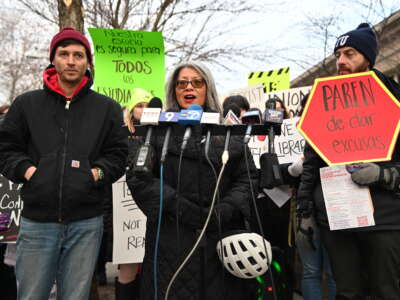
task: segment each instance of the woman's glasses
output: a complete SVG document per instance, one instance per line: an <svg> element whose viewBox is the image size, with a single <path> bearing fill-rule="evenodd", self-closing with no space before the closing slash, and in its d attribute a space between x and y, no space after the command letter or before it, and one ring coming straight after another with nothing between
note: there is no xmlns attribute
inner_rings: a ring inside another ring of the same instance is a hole
<svg viewBox="0 0 400 300"><path fill-rule="evenodd" d="M204 79L194 79L190 81L186 80L177 80L176 85L177 88L180 89L186 89L190 82L193 88L201 88L203 87L205 83Z"/></svg>

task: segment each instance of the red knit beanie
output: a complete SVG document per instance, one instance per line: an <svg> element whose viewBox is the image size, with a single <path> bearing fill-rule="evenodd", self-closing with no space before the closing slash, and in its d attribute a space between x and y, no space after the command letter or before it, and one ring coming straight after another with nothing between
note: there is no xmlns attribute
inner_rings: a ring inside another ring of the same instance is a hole
<svg viewBox="0 0 400 300"><path fill-rule="evenodd" d="M55 54L55 50L56 50L58 44L64 40L71 39L75 40L81 43L86 49L89 63L92 64L92 57L90 44L86 37L83 34L76 30L72 28L68 27L66 27L54 36L51 42L50 47L50 63L52 62Z"/></svg>

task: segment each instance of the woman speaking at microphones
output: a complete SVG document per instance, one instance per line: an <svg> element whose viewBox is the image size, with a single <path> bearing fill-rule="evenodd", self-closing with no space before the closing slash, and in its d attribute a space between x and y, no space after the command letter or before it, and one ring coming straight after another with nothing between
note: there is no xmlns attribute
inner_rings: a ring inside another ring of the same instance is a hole
<svg viewBox="0 0 400 300"><path fill-rule="evenodd" d="M225 269L218 256L216 247L223 234L233 230L244 229L244 220L250 216L250 180L255 188L257 184L257 173L249 151L247 151L250 174L249 178L245 162L245 153L242 141L243 137L232 137L229 144L229 157L223 169L222 155L225 142L223 136L212 136L209 151L205 151L205 139L200 125L190 125L190 135L185 134L186 144L182 148L183 136L173 132L168 143L164 143L164 136L153 135L151 142L153 157L151 174L138 174L132 170L128 171L127 182L137 204L147 217L145 257L143 263L140 300L167 299L205 299L209 300L232 299L248 299L247 294L249 281L235 277ZM179 65L172 71L166 85L166 97L167 111L186 113L196 105L196 113L211 112L221 114L221 108L219 103L214 80L209 70L203 65L197 62L188 62ZM163 144L167 149L165 160L160 161ZM215 192L218 174L223 170L218 181L218 192ZM206 220L210 221L205 229Z"/></svg>

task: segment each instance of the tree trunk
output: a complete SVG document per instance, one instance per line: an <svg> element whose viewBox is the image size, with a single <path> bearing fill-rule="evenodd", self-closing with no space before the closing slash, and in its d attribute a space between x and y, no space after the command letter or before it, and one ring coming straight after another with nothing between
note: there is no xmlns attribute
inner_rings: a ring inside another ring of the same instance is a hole
<svg viewBox="0 0 400 300"><path fill-rule="evenodd" d="M82 0L58 0L59 24L60 29L67 27L71 27L83 33L84 27L83 9Z"/></svg>

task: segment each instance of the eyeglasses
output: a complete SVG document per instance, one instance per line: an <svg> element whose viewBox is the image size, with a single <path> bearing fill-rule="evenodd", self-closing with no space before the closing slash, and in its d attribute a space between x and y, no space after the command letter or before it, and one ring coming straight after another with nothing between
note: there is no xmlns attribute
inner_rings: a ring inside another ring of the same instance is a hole
<svg viewBox="0 0 400 300"><path fill-rule="evenodd" d="M203 87L205 83L204 79L194 79L190 81L186 80L177 80L176 85L177 88L180 89L186 89L190 82L193 88L201 88Z"/></svg>

